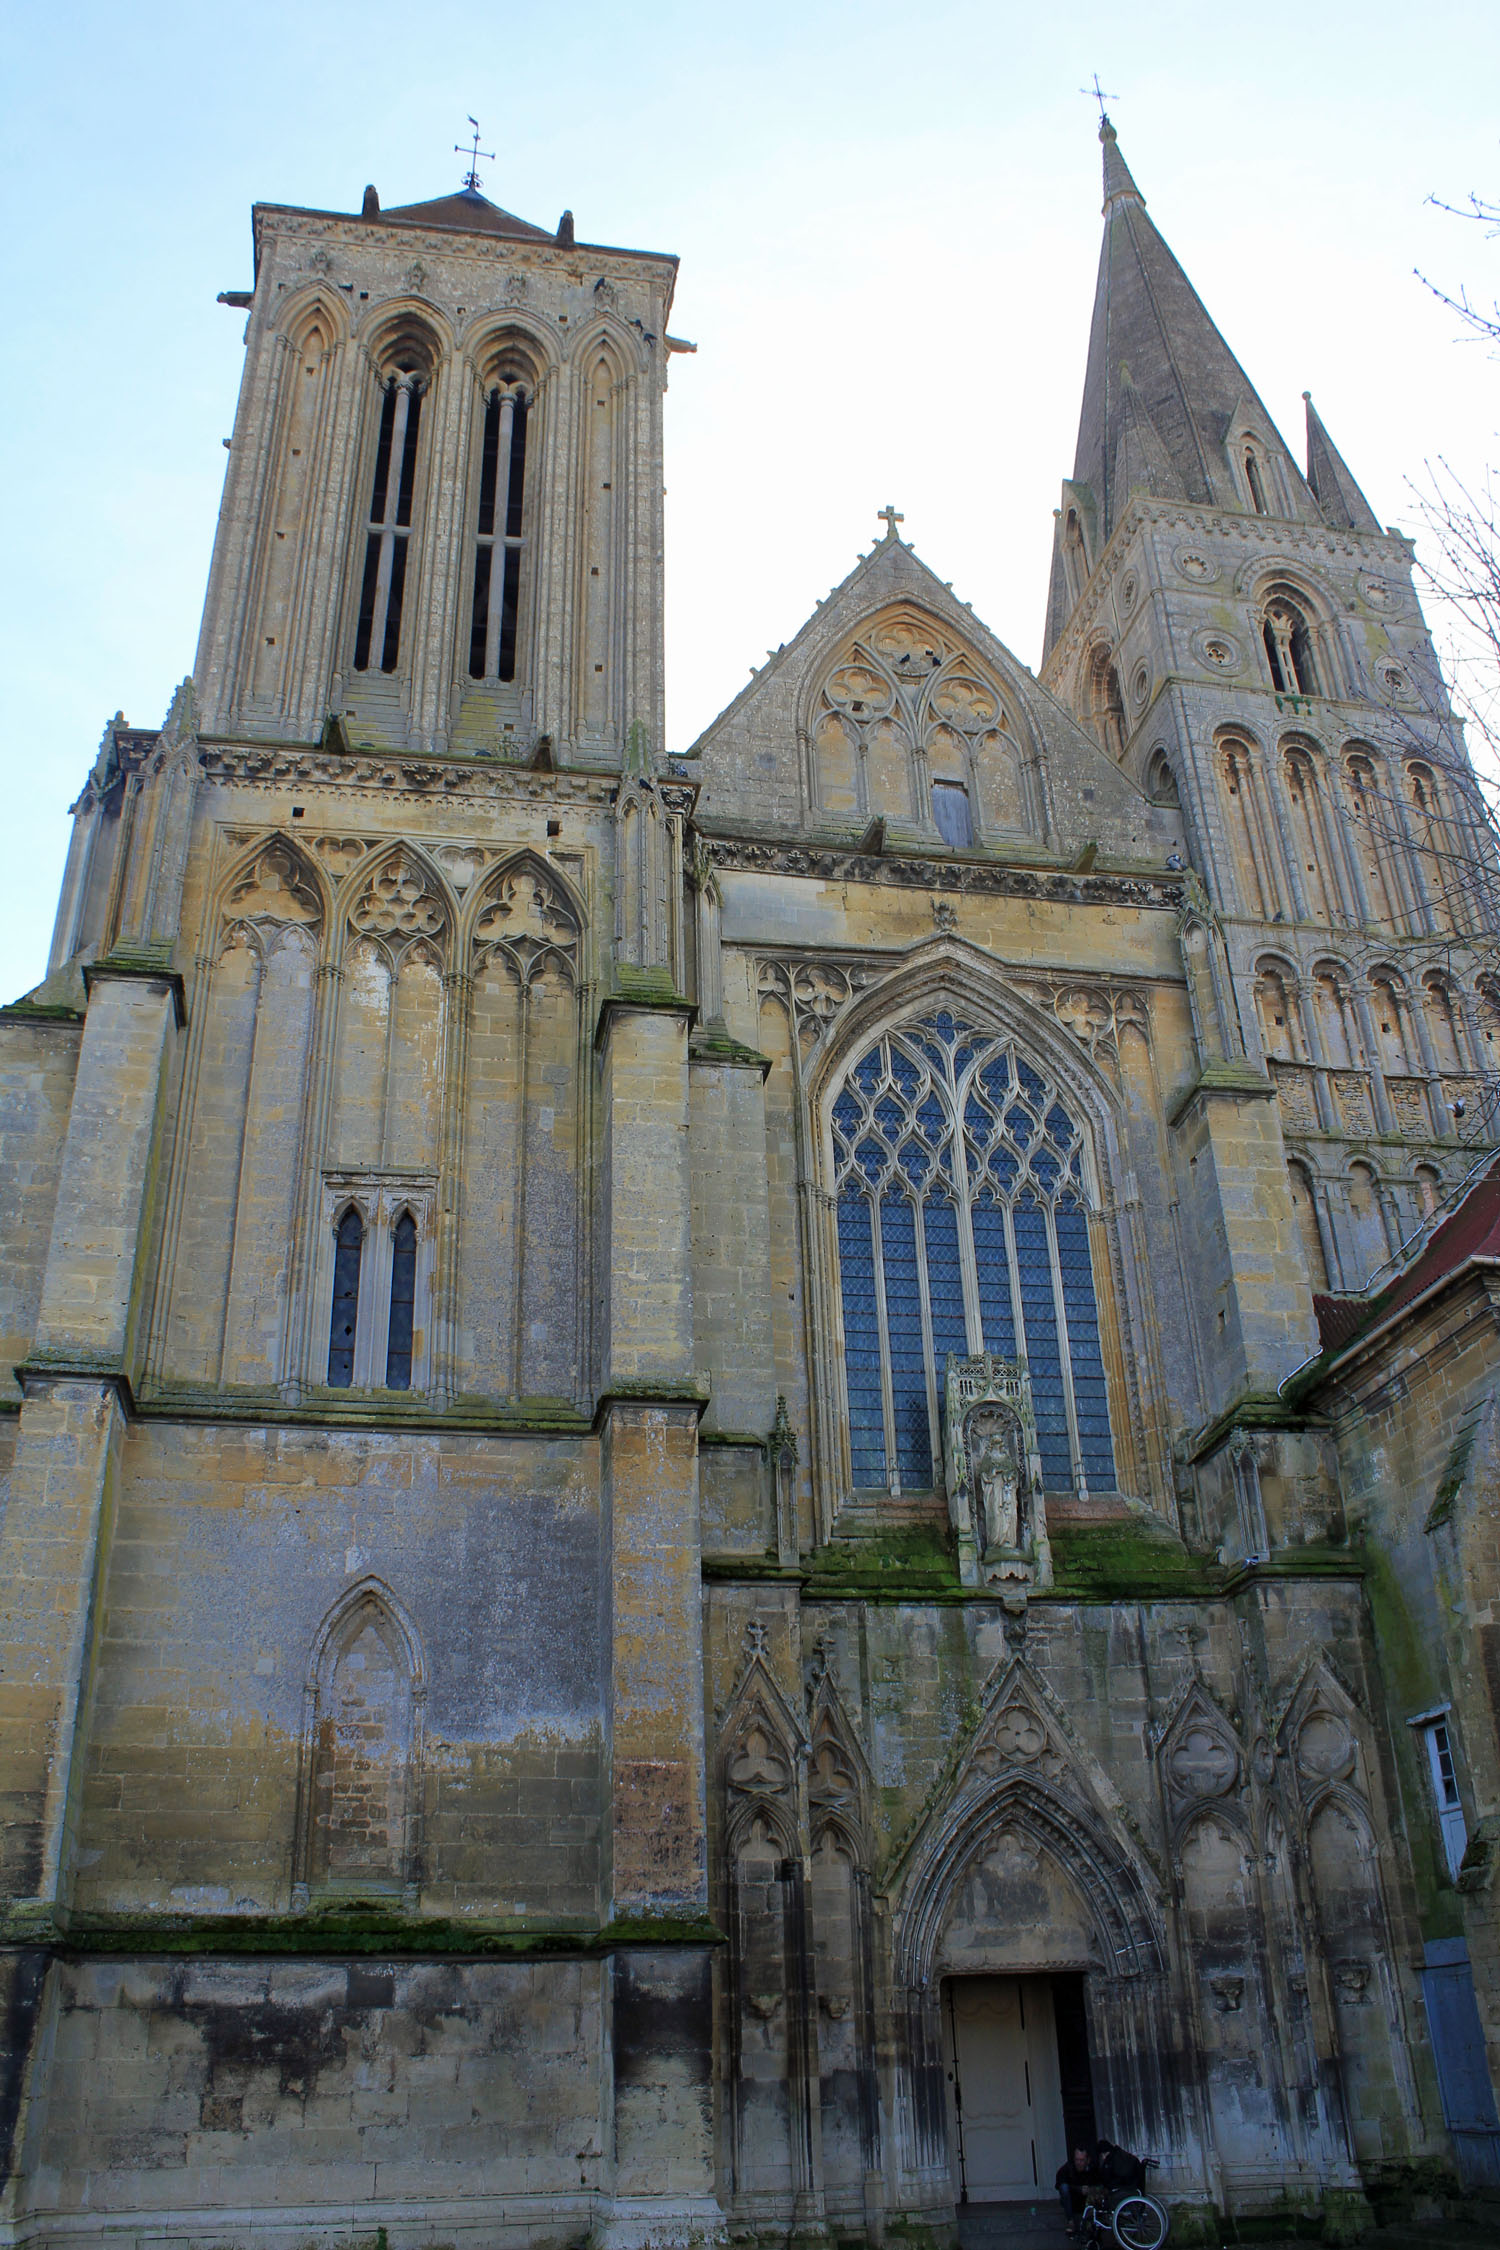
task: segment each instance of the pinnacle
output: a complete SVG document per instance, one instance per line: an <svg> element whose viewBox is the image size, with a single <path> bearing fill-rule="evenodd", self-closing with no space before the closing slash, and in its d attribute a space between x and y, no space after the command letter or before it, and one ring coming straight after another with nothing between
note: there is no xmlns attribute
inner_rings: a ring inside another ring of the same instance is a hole
<svg viewBox="0 0 1500 2250"><path fill-rule="evenodd" d="M1103 150L1103 178L1104 200L1103 209L1107 212L1115 201L1126 196L1132 197L1144 207L1145 199L1135 182L1119 149L1117 132L1107 115L1100 118L1099 137Z"/></svg>

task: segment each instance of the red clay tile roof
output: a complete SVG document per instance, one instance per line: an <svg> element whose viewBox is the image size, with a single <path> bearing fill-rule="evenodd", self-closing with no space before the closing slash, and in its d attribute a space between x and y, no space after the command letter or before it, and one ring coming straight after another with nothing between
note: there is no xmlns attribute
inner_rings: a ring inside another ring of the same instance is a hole
<svg viewBox="0 0 1500 2250"><path fill-rule="evenodd" d="M1498 1159L1436 1231L1407 1269L1373 1296L1352 1298L1315 1295L1314 1304L1324 1350L1338 1350L1359 1334L1412 1302L1475 1257L1500 1259L1500 1163Z"/></svg>

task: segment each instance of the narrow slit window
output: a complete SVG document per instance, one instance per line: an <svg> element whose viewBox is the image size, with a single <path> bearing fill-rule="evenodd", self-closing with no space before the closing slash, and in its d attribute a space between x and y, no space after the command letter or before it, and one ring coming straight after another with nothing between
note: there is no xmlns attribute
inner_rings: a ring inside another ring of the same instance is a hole
<svg viewBox="0 0 1500 2250"><path fill-rule="evenodd" d="M1245 474L1255 512L1263 517L1269 513L1260 466L1254 453L1248 450L1244 458Z"/></svg>
<svg viewBox="0 0 1500 2250"><path fill-rule="evenodd" d="M474 679L508 682L515 680L524 541L526 451L529 408L526 392L519 387L500 384L491 389L487 403L482 447L468 669Z"/></svg>
<svg viewBox="0 0 1500 2250"><path fill-rule="evenodd" d="M383 397L367 531L354 659L355 670L395 671L399 660L404 586L412 520L418 438L423 385L417 373L406 369L390 376Z"/></svg>
<svg viewBox="0 0 1500 2250"><path fill-rule="evenodd" d="M1457 1780L1455 1756L1446 1718L1440 1715L1423 1723L1418 1727L1424 1741L1441 1838L1450 1876L1456 1881L1467 1848L1467 1827Z"/></svg>
<svg viewBox="0 0 1500 2250"><path fill-rule="evenodd" d="M954 849L968 848L974 842L971 809L967 788L960 783L941 781L932 784L932 801L934 821L945 844Z"/></svg>
<svg viewBox="0 0 1500 2250"><path fill-rule="evenodd" d="M984 1350L1028 1363L1046 1486L1080 1494L1115 1487L1116 1472L1095 1278L1084 1130L1030 1059L943 1011L887 1034L855 1063L836 1094L831 1119L851 1463L856 1488L929 1489L940 1474L938 1438L947 1359Z"/></svg>
<svg viewBox="0 0 1500 2250"><path fill-rule="evenodd" d="M333 1296L327 1381L331 1387L348 1387L352 1384L358 1317L359 1285L365 1229L358 1210L351 1206L343 1215L336 1230Z"/></svg>
<svg viewBox="0 0 1500 2250"><path fill-rule="evenodd" d="M411 1383L416 1273L417 1231L411 1211L403 1211L394 1230L385 1387L394 1390L409 1390Z"/></svg>

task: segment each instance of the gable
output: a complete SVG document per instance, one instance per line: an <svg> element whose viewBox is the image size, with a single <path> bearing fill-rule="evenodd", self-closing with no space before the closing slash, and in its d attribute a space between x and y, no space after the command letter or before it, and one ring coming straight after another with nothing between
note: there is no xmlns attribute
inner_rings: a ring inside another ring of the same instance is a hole
<svg viewBox="0 0 1500 2250"><path fill-rule="evenodd" d="M966 849L1007 858L1069 862L1091 842L1113 856L1161 861L1181 823L1155 809L1074 720L903 541L889 537L878 545L702 735L689 756L701 788L697 817L710 833L785 832L832 845L856 843L879 820L886 852ZM944 790L967 798L956 813Z"/></svg>

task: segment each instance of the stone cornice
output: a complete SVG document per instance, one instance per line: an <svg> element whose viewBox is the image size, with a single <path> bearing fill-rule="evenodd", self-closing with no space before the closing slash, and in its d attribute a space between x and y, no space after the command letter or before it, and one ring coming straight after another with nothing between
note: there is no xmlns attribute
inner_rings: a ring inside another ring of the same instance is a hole
<svg viewBox="0 0 1500 2250"><path fill-rule="evenodd" d="M1174 878L1034 869L972 861L936 861L907 856L862 854L855 848L710 838L706 844L716 866L726 872L768 873L802 878L892 886L975 895L1008 896L1061 905L1123 906L1176 911L1183 897L1182 884Z"/></svg>
<svg viewBox="0 0 1500 2250"><path fill-rule="evenodd" d="M422 802L446 795L482 800L583 801L607 806L620 788L620 774L613 770L567 768L542 772L493 760L358 750L332 754L315 745L257 744L208 739L202 744L201 759L206 780L238 786L327 788L340 791L368 790L386 801Z"/></svg>
<svg viewBox="0 0 1500 2250"><path fill-rule="evenodd" d="M357 250L388 248L403 254L417 247L436 257L463 257L493 265L499 254L507 263L522 262L559 270L574 285L583 285L600 259L620 260L657 269L669 288L679 268L677 255L592 243L561 244L537 237L410 222L391 212L369 221L357 213L341 213L257 202L251 209L257 274L266 238L333 240Z"/></svg>

